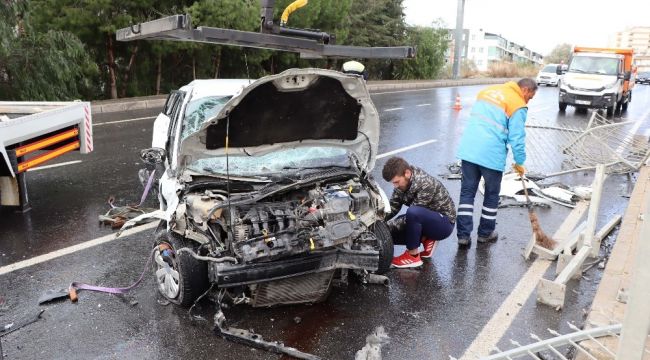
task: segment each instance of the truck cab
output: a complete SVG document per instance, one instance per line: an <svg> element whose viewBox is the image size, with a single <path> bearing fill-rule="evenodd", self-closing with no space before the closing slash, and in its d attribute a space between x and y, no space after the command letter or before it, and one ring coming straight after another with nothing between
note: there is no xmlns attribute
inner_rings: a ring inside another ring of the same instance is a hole
<svg viewBox="0 0 650 360"><path fill-rule="evenodd" d="M572 59L560 85L559 98L559 110L564 112L569 104L577 109L583 108L606 109L607 116L611 116L616 112L626 111L631 99L634 82L630 81L631 77L633 50L629 49L581 48L575 47ZM558 67L558 73L562 73L562 69Z"/></svg>

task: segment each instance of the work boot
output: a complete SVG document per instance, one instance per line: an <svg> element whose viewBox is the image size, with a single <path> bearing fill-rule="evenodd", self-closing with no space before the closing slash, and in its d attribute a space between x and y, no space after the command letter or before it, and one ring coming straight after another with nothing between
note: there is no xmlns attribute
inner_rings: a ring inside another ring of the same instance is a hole
<svg viewBox="0 0 650 360"><path fill-rule="evenodd" d="M458 245L461 247L469 247L471 244L471 238L469 237L458 237Z"/></svg>
<svg viewBox="0 0 650 360"><path fill-rule="evenodd" d="M495 231L492 232L492 233L487 236L478 236L477 238L477 242L482 243L492 242L496 242L498 239L498 233Z"/></svg>

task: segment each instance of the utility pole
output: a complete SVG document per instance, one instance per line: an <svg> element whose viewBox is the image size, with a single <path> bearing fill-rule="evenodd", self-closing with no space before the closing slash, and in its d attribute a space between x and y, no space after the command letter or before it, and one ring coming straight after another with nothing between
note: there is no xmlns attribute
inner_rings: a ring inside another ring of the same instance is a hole
<svg viewBox="0 0 650 360"><path fill-rule="evenodd" d="M463 39L463 26L464 8L465 0L458 0L457 14L455 36L454 52L453 75L453 79L460 79L460 71L462 59Z"/></svg>

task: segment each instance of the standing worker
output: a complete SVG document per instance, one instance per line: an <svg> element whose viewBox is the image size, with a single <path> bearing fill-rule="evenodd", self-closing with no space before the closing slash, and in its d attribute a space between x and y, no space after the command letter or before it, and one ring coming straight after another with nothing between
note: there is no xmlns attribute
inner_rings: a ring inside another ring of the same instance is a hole
<svg viewBox="0 0 650 360"><path fill-rule="evenodd" d="M368 76L368 74L363 64L359 62L351 60L344 63L342 67L342 72L348 74L353 74L361 76L365 80L367 80Z"/></svg>
<svg viewBox="0 0 650 360"><path fill-rule="evenodd" d="M504 84L490 86L479 92L460 142L457 156L462 160L461 170L462 174L460 198L458 209L457 232L458 244L463 247L471 245L471 234L473 226L474 201L480 178L483 177L485 182L485 192L478 233L477 241L481 243L497 241L498 235L495 230L497 210L502 176L505 169L508 145L512 148L514 160L513 168L521 177L525 172L524 163L526 159L525 146L525 123L527 115L527 104L534 96L537 90L537 83L528 77L517 82L511 81Z"/></svg>
<svg viewBox="0 0 650 360"><path fill-rule="evenodd" d="M455 205L446 188L436 179L420 168L410 165L403 159L399 157L391 157L383 167L382 175L385 180L391 182L395 188L390 201L391 213L386 216L389 220L387 224L389 228L395 244L406 245L407 250L400 256L393 258L391 266L399 268L411 268L423 265L421 258L431 258L437 241L445 239L453 232L456 216ZM403 205L409 206L405 214L395 217ZM424 251L419 252L420 243L423 243Z"/></svg>

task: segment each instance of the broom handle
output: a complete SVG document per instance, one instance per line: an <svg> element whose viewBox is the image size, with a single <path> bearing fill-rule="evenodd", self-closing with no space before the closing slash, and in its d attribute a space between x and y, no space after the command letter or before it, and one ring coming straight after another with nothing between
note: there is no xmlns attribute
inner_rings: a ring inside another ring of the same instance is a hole
<svg viewBox="0 0 650 360"><path fill-rule="evenodd" d="M532 209L532 204L529 198L528 192L527 189L523 176L520 176L520 177L524 191L525 196L529 209Z"/></svg>

